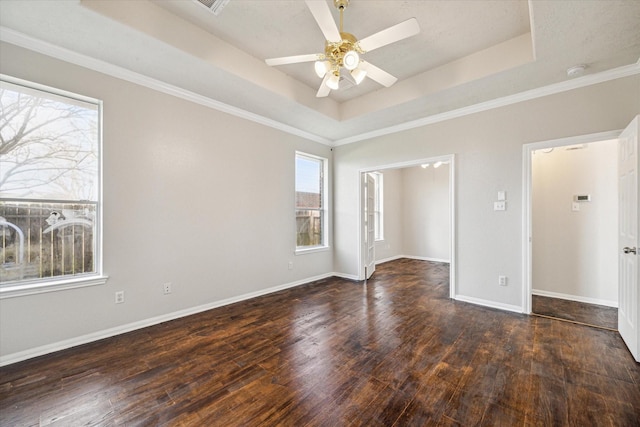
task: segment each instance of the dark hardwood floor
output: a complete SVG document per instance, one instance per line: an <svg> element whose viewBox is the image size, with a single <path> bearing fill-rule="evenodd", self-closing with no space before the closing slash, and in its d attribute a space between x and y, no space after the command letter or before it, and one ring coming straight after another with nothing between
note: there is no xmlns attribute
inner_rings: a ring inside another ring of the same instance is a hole
<svg viewBox="0 0 640 427"><path fill-rule="evenodd" d="M0 373L0 426L67 425L285 426L414 426L435 425L540 426L563 425L588 426L640 426L640 365L635 363L616 332L543 318L515 314L450 300L448 296L448 265L404 259L380 265L368 285L335 278L324 280L1 368Z"/></svg>
<svg viewBox="0 0 640 427"><path fill-rule="evenodd" d="M532 312L537 314L588 325L592 326L617 330L618 325L617 308L555 298L533 295L532 298Z"/></svg>

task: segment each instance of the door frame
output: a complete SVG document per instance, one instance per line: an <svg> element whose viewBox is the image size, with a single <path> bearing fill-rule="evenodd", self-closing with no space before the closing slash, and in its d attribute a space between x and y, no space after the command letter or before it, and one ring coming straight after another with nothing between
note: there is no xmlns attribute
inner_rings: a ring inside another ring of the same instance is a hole
<svg viewBox="0 0 640 427"><path fill-rule="evenodd" d="M365 193L363 179L364 174L379 171L412 167L419 166L426 163L434 163L440 161L445 161L449 162L449 200L450 222L451 226L450 233L450 266L449 294L450 298L455 299L457 287L456 274L457 269L456 264L456 191L455 172L456 168L455 159L455 154L447 154L449 155L437 156L396 163L364 168L358 171L358 191L359 209L357 233L358 237L358 280L364 280L365 247L366 243L364 235L365 207L366 200L364 200Z"/></svg>
<svg viewBox="0 0 640 427"><path fill-rule="evenodd" d="M532 169L531 164L533 151L543 149L553 148L579 144L583 144L618 139L623 130L616 130L538 142L531 143L523 145L523 174L522 203L523 207L522 228L522 303L523 313L528 314L532 313L532 240Z"/></svg>

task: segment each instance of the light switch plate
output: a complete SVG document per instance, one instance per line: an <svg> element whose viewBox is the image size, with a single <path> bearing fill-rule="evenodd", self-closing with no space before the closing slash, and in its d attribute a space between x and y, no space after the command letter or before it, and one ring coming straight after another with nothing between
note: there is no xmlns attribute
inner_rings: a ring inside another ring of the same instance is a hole
<svg viewBox="0 0 640 427"><path fill-rule="evenodd" d="M506 199L506 191L498 191L497 201L505 201Z"/></svg>

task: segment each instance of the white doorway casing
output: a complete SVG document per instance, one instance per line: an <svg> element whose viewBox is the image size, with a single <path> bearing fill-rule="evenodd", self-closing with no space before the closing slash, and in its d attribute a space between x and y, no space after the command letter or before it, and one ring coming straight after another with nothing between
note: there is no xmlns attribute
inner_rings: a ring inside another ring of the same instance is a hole
<svg viewBox="0 0 640 427"><path fill-rule="evenodd" d="M445 162L449 163L449 201L450 225L449 259L450 265L449 290L450 298L456 298L456 221L455 196L456 192L455 179L455 154L440 156L414 160L399 163L380 165L359 170L359 204L358 231L358 240L360 243L358 246L358 280L365 280L365 265L367 261L367 255L368 250L365 237L365 208L366 204L365 195L365 175L372 172L413 167L428 163Z"/></svg>
<svg viewBox="0 0 640 427"><path fill-rule="evenodd" d="M572 145L585 144L616 139L619 137L621 131L612 131L559 139L528 144L523 146L523 216L522 239L523 244L522 253L523 277L522 281L523 285L523 302L522 300L523 313L531 314L532 310L533 276L533 218L532 213L533 209L532 196L533 185L532 174L532 157L534 151L539 150L561 147Z"/></svg>

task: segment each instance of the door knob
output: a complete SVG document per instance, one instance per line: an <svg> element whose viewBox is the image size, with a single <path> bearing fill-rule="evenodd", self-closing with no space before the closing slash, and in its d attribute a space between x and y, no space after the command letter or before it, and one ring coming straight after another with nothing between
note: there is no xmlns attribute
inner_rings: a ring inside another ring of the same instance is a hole
<svg viewBox="0 0 640 427"><path fill-rule="evenodd" d="M635 247L631 248L627 247L624 247L623 250L624 253L627 254L631 253L635 254L637 253L637 249Z"/></svg>

